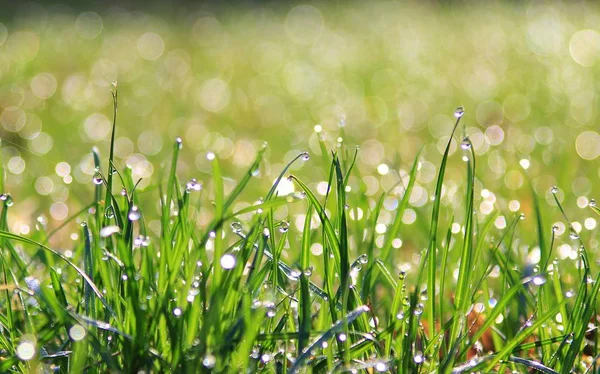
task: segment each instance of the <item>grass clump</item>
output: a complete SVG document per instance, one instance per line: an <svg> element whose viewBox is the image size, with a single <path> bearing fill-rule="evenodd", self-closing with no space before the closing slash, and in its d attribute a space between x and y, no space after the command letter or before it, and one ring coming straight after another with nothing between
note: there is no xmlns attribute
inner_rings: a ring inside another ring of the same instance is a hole
<svg viewBox="0 0 600 374"><path fill-rule="evenodd" d="M600 282L592 271L587 249L571 224L572 239L578 247L577 270L563 278L562 263L554 259L554 230L547 231L535 194L535 212L540 260L527 265L514 245L524 216L517 213L503 230L493 233L497 212L481 218L474 212L476 159L468 136L462 142L465 164L464 211L449 211L444 206L444 176L450 142L440 161L430 220L420 225L427 234L424 250L413 255L415 267L408 272L394 265L403 254L396 239L412 235L402 222L418 171L420 155L416 156L389 226L381 230L378 223L387 193L373 203L362 194L348 194L350 174L361 174L354 167L358 151L352 152L343 147L330 154L322 141L319 162L329 181L322 197L314 193L310 183L287 173L291 164L309 161L309 153L301 153L284 168L269 191L255 204L236 210L235 205L259 171L265 152L264 147L235 187L226 191L219 161L212 152L207 155L212 167L212 191L205 191L195 178L182 184L176 171L183 142L179 138L173 143L172 158L156 188L148 190L160 197L158 236L146 228L151 211L129 169L120 170L112 163L117 117L117 97L115 85L113 131L108 161L103 164L98 150L93 150L96 172L90 205L69 220L80 222L78 241L68 249L73 256L47 246L52 236L42 221L29 237L8 232L7 219L8 210L19 208L4 194L0 224L2 295L0 302L0 372L58 372L328 372L332 371L416 373L521 372L535 370L547 373L595 372L598 352L594 321ZM304 220L299 230L287 220L276 219L275 211L284 208L304 209ZM210 223L199 225L193 211L208 200L213 213ZM279 183L293 183L300 192L279 197ZM463 110L458 109L452 136L459 128ZM462 230L452 230L456 216L462 219Z"/></svg>

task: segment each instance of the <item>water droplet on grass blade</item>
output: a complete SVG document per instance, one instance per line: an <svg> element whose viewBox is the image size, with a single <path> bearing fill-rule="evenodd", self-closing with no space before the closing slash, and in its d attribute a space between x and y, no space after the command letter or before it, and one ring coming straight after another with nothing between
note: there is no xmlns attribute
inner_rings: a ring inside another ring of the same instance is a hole
<svg viewBox="0 0 600 374"><path fill-rule="evenodd" d="M310 158L310 156L308 152L302 152L301 154L303 162L304 161L308 161Z"/></svg>
<svg viewBox="0 0 600 374"><path fill-rule="evenodd" d="M1 195L0 193L0 200L5 202L5 205L8 206L12 206L13 204L13 200L10 194L6 193L2 193Z"/></svg>
<svg viewBox="0 0 600 374"><path fill-rule="evenodd" d="M206 155L207 160L211 161L215 159L216 157L215 153L211 152L208 152Z"/></svg>
<svg viewBox="0 0 600 374"><path fill-rule="evenodd" d="M69 335L73 341L79 341L81 340L85 337L87 333L86 329L82 326L78 324L74 324L69 330Z"/></svg>
<svg viewBox="0 0 600 374"><path fill-rule="evenodd" d="M461 118L464 114L464 108L461 106L460 106L455 110L454 115L457 118Z"/></svg>
<svg viewBox="0 0 600 374"><path fill-rule="evenodd" d="M178 149L182 149L182 138L180 137L176 137L176 141L175 139Z"/></svg>
<svg viewBox="0 0 600 374"><path fill-rule="evenodd" d="M22 360L31 360L35 355L36 351L36 347L35 342L28 340L22 340L16 349L16 353L18 357Z"/></svg>
<svg viewBox="0 0 600 374"><path fill-rule="evenodd" d="M211 369L215 366L216 362L216 357L211 354L207 354L204 358L202 362L203 366L209 369Z"/></svg>
<svg viewBox="0 0 600 374"><path fill-rule="evenodd" d="M185 187L186 192L200 191L202 188L202 184L198 182L195 178L191 178L186 184L186 189Z"/></svg>
<svg viewBox="0 0 600 374"><path fill-rule="evenodd" d="M181 308L177 307L173 309L173 315L177 317L180 317L182 314L183 313Z"/></svg>
<svg viewBox="0 0 600 374"><path fill-rule="evenodd" d="M418 351L417 351L414 356L413 359L416 364L422 364L424 361L424 357L422 352Z"/></svg>
<svg viewBox="0 0 600 374"><path fill-rule="evenodd" d="M230 226L233 232L233 233L238 234L242 232L242 224L239 222L232 222Z"/></svg>
<svg viewBox="0 0 600 374"><path fill-rule="evenodd" d="M279 228L279 231L282 233L288 232L289 228L289 223L286 221L282 221Z"/></svg>
<svg viewBox="0 0 600 374"><path fill-rule="evenodd" d="M555 194L558 193L559 190L557 186L552 186L551 189L551 193Z"/></svg>
<svg viewBox="0 0 600 374"><path fill-rule="evenodd" d="M534 285L538 286L542 285L546 282L546 278L545 277L540 275L541 276L535 276L532 281Z"/></svg>
<svg viewBox="0 0 600 374"><path fill-rule="evenodd" d="M596 199L590 199L589 203L587 204L591 207L596 207L596 203L597 204L595 200Z"/></svg>
<svg viewBox="0 0 600 374"><path fill-rule="evenodd" d="M472 146L472 144L469 137L465 137L462 142L461 144L461 148L464 150L469 150Z"/></svg>
<svg viewBox="0 0 600 374"><path fill-rule="evenodd" d="M101 185L103 183L103 179L102 176L100 172L96 172L93 177L93 183L96 185Z"/></svg>
<svg viewBox="0 0 600 374"><path fill-rule="evenodd" d="M233 255L229 254L226 254L221 257L220 262L222 268L228 270L232 269L234 268L236 263L236 259Z"/></svg>
<svg viewBox="0 0 600 374"><path fill-rule="evenodd" d="M575 230L571 229L569 235L570 239L574 240L579 239L579 235Z"/></svg>
<svg viewBox="0 0 600 374"><path fill-rule="evenodd" d="M129 211L128 214L128 219L131 221L136 221L140 219L141 215L141 214L137 206L133 205Z"/></svg>
<svg viewBox="0 0 600 374"><path fill-rule="evenodd" d="M112 225L111 226L107 226L103 227L100 231L100 236L103 237L108 237L116 233L118 233L120 232L120 228L118 226Z"/></svg>

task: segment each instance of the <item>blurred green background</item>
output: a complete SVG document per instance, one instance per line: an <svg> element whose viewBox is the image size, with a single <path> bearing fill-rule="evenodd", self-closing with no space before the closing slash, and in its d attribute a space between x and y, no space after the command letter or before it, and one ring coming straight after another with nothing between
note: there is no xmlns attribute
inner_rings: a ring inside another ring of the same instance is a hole
<svg viewBox="0 0 600 374"><path fill-rule="evenodd" d="M41 213L55 226L92 200L94 166L90 150L95 145L107 157L112 117L111 83L118 81L119 99L116 152L119 167L131 166L135 178L143 178L141 186L158 201L157 184L176 137L183 137L184 147L179 168L182 181L194 177L202 181L210 201L210 166L205 154L213 151L222 162L230 189L249 165L265 140L268 144L267 159L246 198L248 205L264 194L284 165L304 150L312 153L311 163L300 163L291 170L321 192L328 172L314 156L319 155L318 137L323 136L329 148L351 153L359 146L358 173L351 180L351 195L366 195L374 202L383 191L390 191L380 222L388 224L403 190L401 182L419 149L423 147L418 179L404 223L427 222L439 162L455 119L455 107L465 107L464 124L451 146L452 155L443 197L444 204L457 209L463 205L464 166L460 143L466 131L478 156L476 209L482 218L494 210L502 212L495 225L500 229L519 212L531 215L530 180L544 207L561 226L550 189L555 184L577 230L596 230L596 221L586 204L599 193L598 77L600 54L600 8L584 2L518 4L507 2L402 3L380 2L187 4L153 6L11 4L0 18L0 117L3 159L7 170L6 192L12 193L18 208L11 213L12 229L27 235ZM210 220L210 206L197 209L199 225ZM559 257L571 255L567 245ZM293 214L285 208L282 217ZM565 233L564 223L556 233Z"/></svg>

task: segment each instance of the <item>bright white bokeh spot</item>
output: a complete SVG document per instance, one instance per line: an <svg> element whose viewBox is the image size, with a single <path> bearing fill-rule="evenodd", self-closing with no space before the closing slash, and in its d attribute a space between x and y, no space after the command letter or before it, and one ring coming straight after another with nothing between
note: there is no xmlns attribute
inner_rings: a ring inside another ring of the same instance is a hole
<svg viewBox="0 0 600 374"><path fill-rule="evenodd" d="M137 46L138 51L140 55L143 59L152 61L157 59L163 54L164 50L164 42L162 38L157 34L148 32L144 34L138 39Z"/></svg>
<svg viewBox="0 0 600 374"><path fill-rule="evenodd" d="M29 340L24 340L17 346L16 351L17 356L22 360L30 360L35 356L36 350L36 346L34 342Z"/></svg>
<svg viewBox="0 0 600 374"><path fill-rule="evenodd" d="M295 192L295 187L293 181L291 181L286 178L282 178L279 182L276 188L276 192L278 196L286 196ZM276 179L275 181L272 183L275 183Z"/></svg>
<svg viewBox="0 0 600 374"><path fill-rule="evenodd" d="M222 268L228 270L233 269L236 263L236 258L232 255L230 254L226 254L221 257L220 262Z"/></svg>
<svg viewBox="0 0 600 374"><path fill-rule="evenodd" d="M569 44L569 50L572 57L578 64L585 66L591 66L595 64L600 57L600 34L594 30L581 30L574 34Z"/></svg>
<svg viewBox="0 0 600 374"><path fill-rule="evenodd" d="M212 112L221 112L229 103L231 94L227 83L220 79L214 78L215 79L210 79L204 82L198 90L196 96L199 103L205 110Z"/></svg>
<svg viewBox="0 0 600 374"><path fill-rule="evenodd" d="M52 96L55 92L57 88L57 82L55 78L52 74L46 73L40 73L33 77L30 83L31 90L35 96L41 99L47 99Z"/></svg>
<svg viewBox="0 0 600 374"><path fill-rule="evenodd" d="M93 39L97 37L101 32L103 28L103 22L101 17L97 13L93 12L85 12L80 14L77 18L75 25L75 29L77 34L81 37L85 39Z"/></svg>
<svg viewBox="0 0 600 374"><path fill-rule="evenodd" d="M310 44L316 41L321 35L325 27L323 17L320 11L312 5L300 5L293 8L288 14L285 21L285 27L286 35L293 41L299 44Z"/></svg>
<svg viewBox="0 0 600 374"><path fill-rule="evenodd" d="M592 160L597 158L600 154L600 136L597 132L593 131L584 131L577 137L575 147L576 145L576 150L580 157L586 160Z"/></svg>
<svg viewBox="0 0 600 374"><path fill-rule="evenodd" d="M86 335L86 329L82 326L78 324L73 325L69 330L69 335L73 341L79 341L83 339Z"/></svg>

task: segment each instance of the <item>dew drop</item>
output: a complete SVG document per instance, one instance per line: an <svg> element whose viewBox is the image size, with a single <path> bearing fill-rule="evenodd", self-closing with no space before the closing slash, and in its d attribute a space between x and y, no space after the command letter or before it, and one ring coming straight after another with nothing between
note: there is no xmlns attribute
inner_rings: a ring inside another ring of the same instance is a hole
<svg viewBox="0 0 600 374"><path fill-rule="evenodd" d="M589 203L587 204L591 207L596 207L596 203L595 199L590 199Z"/></svg>
<svg viewBox="0 0 600 374"><path fill-rule="evenodd" d="M133 205L129 211L128 214L128 219L131 221L136 221L140 219L141 215L137 206Z"/></svg>
<svg viewBox="0 0 600 374"><path fill-rule="evenodd" d="M221 257L220 262L222 268L226 270L230 270L234 268L236 263L236 258L232 255L230 254L226 254Z"/></svg>
<svg viewBox="0 0 600 374"><path fill-rule="evenodd" d="M558 191L558 187L556 186L552 186L551 188L551 192L554 194L556 194Z"/></svg>
<svg viewBox="0 0 600 374"><path fill-rule="evenodd" d="M358 257L358 261L362 264L367 264L368 262L368 256L365 254L363 254Z"/></svg>
<svg viewBox="0 0 600 374"><path fill-rule="evenodd" d="M69 329L69 335L73 341L79 341L81 340L85 337L87 332L85 328L82 325L76 324Z"/></svg>
<svg viewBox="0 0 600 374"><path fill-rule="evenodd" d="M215 153L211 152L208 152L206 155L207 160L211 161L215 159L216 157Z"/></svg>
<svg viewBox="0 0 600 374"><path fill-rule="evenodd" d="M127 196L127 192L126 188L122 188L121 193L120 192L121 196Z"/></svg>
<svg viewBox="0 0 600 374"><path fill-rule="evenodd" d="M289 223L286 221L282 221L279 227L279 231L282 233L284 233L288 232L289 228Z"/></svg>
<svg viewBox="0 0 600 374"><path fill-rule="evenodd" d="M196 191L200 191L202 188L202 184L198 182L194 177L187 182L186 183L185 191L189 193L190 192Z"/></svg>
<svg viewBox="0 0 600 374"><path fill-rule="evenodd" d="M525 215L526 214L522 213L519 215L519 219L521 220L525 220Z"/></svg>
<svg viewBox="0 0 600 374"><path fill-rule="evenodd" d="M209 369L211 369L215 366L216 362L216 357L211 354L207 354L204 358L202 362L203 366Z"/></svg>
<svg viewBox="0 0 600 374"><path fill-rule="evenodd" d="M176 137L176 144L178 149L182 149L183 145L182 142L183 144L183 142L181 137Z"/></svg>
<svg viewBox="0 0 600 374"><path fill-rule="evenodd" d="M238 234L242 232L242 224L239 222L232 222L230 226L233 232L233 233Z"/></svg>
<svg viewBox="0 0 600 374"><path fill-rule="evenodd" d="M103 178L100 172L99 171L95 173L92 179L93 183L96 185L101 185L103 182Z"/></svg>
<svg viewBox="0 0 600 374"><path fill-rule="evenodd" d="M462 142L461 144L461 148L464 150L469 150L471 148L472 144L469 138L470 137L465 137Z"/></svg>
<svg viewBox="0 0 600 374"><path fill-rule="evenodd" d="M116 233L118 233L120 232L120 228L118 226L112 225L111 226L107 226L103 227L100 231L100 236L106 238L104 237L108 237Z"/></svg>
<svg viewBox="0 0 600 374"><path fill-rule="evenodd" d="M105 217L109 219L112 219L114 216L114 209L112 205L111 205L107 207L105 211Z"/></svg>
<svg viewBox="0 0 600 374"><path fill-rule="evenodd" d="M570 239L574 240L579 239L579 235L575 230L571 230L569 235Z"/></svg>
<svg viewBox="0 0 600 374"><path fill-rule="evenodd" d="M413 359L416 364L422 364L424 361L424 357L422 352L418 351L417 351L414 356Z"/></svg>
<svg viewBox="0 0 600 374"><path fill-rule="evenodd" d="M375 369L379 372L384 372L388 370L388 365L384 362L379 362L375 365Z"/></svg>
<svg viewBox="0 0 600 374"><path fill-rule="evenodd" d="M455 110L454 115L457 118L461 118L464 114L464 108L461 106L460 106Z"/></svg>
<svg viewBox="0 0 600 374"><path fill-rule="evenodd" d="M177 317L180 317L182 314L182 309L178 307L177 307L173 309L173 315Z"/></svg>
<svg viewBox="0 0 600 374"><path fill-rule="evenodd" d="M2 193L1 195L0 193L0 200L5 202L5 205L8 206L12 206L13 204L13 200L10 194L6 193Z"/></svg>
<svg viewBox="0 0 600 374"><path fill-rule="evenodd" d="M277 311L276 310L274 307L268 307L267 310L266 314L268 318L272 318L275 317Z"/></svg>
<svg viewBox="0 0 600 374"><path fill-rule="evenodd" d="M544 276L538 275L540 276L535 276L532 281L534 285L538 286L542 285L546 282L546 278Z"/></svg>
<svg viewBox="0 0 600 374"><path fill-rule="evenodd" d="M31 360L35 355L36 351L36 347L34 342L29 340L24 340L17 346L16 351L17 356L22 360Z"/></svg>
<svg viewBox="0 0 600 374"><path fill-rule="evenodd" d="M310 158L310 156L308 152L302 152L301 154L303 162L304 161L308 161Z"/></svg>

